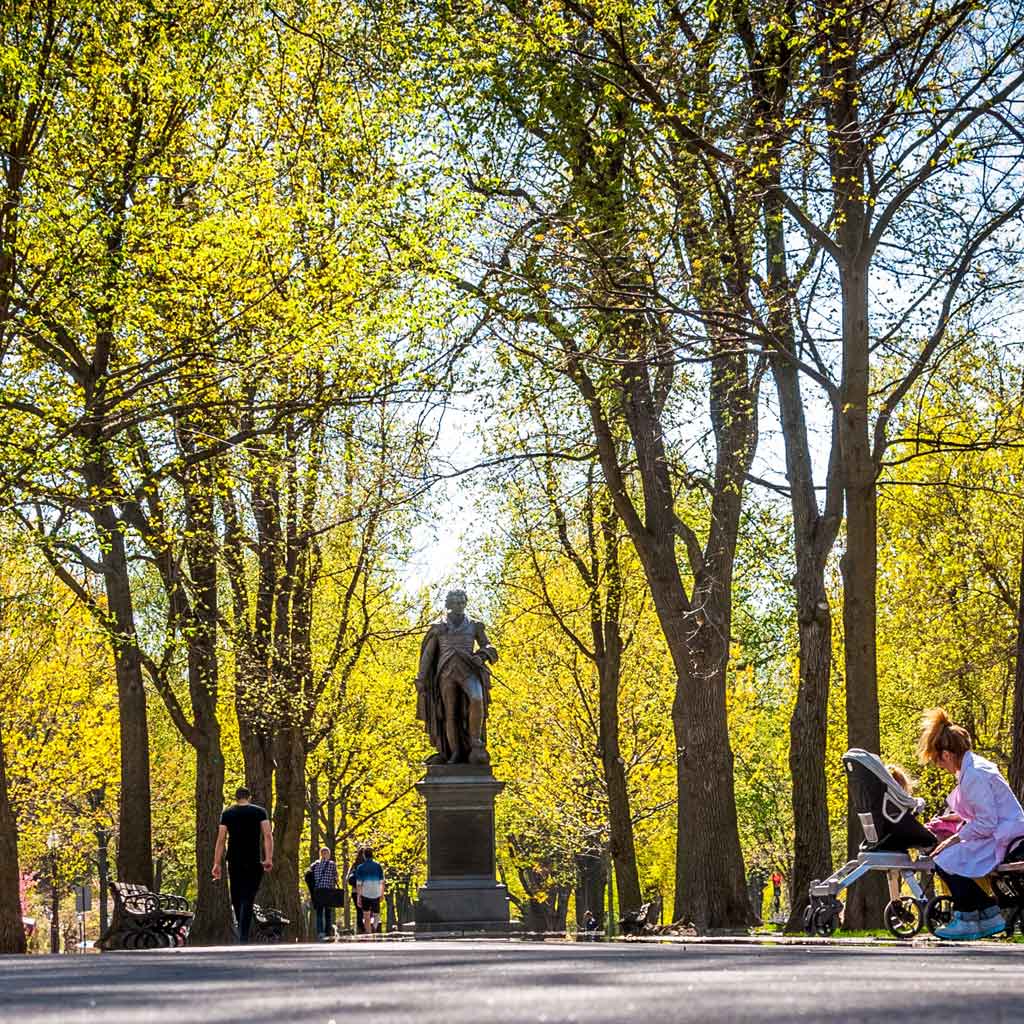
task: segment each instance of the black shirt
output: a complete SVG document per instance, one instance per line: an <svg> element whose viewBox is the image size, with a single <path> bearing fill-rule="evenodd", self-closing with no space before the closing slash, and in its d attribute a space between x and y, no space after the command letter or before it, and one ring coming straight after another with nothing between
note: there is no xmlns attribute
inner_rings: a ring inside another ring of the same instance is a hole
<svg viewBox="0 0 1024 1024"><path fill-rule="evenodd" d="M236 864L261 861L261 822L269 820L267 812L262 806L254 804L236 804L224 810L219 823L227 828L228 835L227 860Z"/></svg>

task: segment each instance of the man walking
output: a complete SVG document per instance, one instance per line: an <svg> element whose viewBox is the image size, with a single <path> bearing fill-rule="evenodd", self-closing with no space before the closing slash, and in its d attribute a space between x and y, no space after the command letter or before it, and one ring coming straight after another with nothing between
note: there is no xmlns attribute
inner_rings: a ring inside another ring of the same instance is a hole
<svg viewBox="0 0 1024 1024"><path fill-rule="evenodd" d="M356 852L355 858L347 876L346 881L351 893L350 906L355 906L357 909L355 915L355 934L358 935L364 933L362 913L358 909L358 895L356 879L356 872L359 866L363 863L365 851L364 847L359 847Z"/></svg>
<svg viewBox="0 0 1024 1024"><path fill-rule="evenodd" d="M338 878L337 867L331 856L329 848L321 847L319 851L319 859L312 864L309 869L313 876L312 898L316 912L316 924L318 939L330 938L334 928L334 907L331 901L338 889Z"/></svg>
<svg viewBox="0 0 1024 1024"><path fill-rule="evenodd" d="M223 812L217 837L212 874L213 880L220 880L226 842L229 877L230 896L238 928L239 943L248 943L255 898L264 874L273 868L273 837L266 808L250 802L251 792L243 786L236 790L236 803ZM261 857L261 838L264 851Z"/></svg>
<svg viewBox="0 0 1024 1024"><path fill-rule="evenodd" d="M384 873L380 864L374 860L372 848L365 848L363 862L356 868L355 875L357 894L357 906L361 912L364 926L364 933L372 936L375 932L379 918L380 904L384 894Z"/></svg>

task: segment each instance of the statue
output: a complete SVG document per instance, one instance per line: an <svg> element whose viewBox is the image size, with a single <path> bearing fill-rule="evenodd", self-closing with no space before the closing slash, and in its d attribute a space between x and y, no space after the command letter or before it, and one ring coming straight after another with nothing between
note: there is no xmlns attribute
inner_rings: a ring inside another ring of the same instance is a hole
<svg viewBox="0 0 1024 1024"><path fill-rule="evenodd" d="M465 610L467 599L464 590L453 590L447 594L445 603L448 613L445 620L430 627L421 645L418 673L415 682L418 694L417 717L424 723L436 753L428 759L428 764L458 763L489 764L489 758L485 745L485 717L489 701L490 673L486 663L497 661L497 652L487 639L483 624L466 617Z"/></svg>

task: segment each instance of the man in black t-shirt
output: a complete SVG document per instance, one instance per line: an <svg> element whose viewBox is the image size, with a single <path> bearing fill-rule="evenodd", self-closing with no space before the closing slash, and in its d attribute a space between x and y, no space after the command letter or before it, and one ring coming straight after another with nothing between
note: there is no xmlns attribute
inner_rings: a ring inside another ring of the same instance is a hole
<svg viewBox="0 0 1024 1024"><path fill-rule="evenodd" d="M238 927L239 941L247 944L252 920L253 904L264 873L272 870L273 848L273 837L267 812L263 807L250 802L251 795L248 789L241 787L236 791L236 803L222 813L215 850L212 877L216 880L220 880L226 843L229 874L230 895ZM261 839L264 851L261 857Z"/></svg>

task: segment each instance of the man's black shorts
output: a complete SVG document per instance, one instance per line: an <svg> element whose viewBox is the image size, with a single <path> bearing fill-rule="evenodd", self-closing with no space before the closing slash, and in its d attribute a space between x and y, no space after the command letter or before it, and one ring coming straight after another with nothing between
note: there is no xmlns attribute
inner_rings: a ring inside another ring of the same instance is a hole
<svg viewBox="0 0 1024 1024"><path fill-rule="evenodd" d="M378 913L380 909L381 898L371 898L364 896L361 899L361 910L365 912Z"/></svg>

